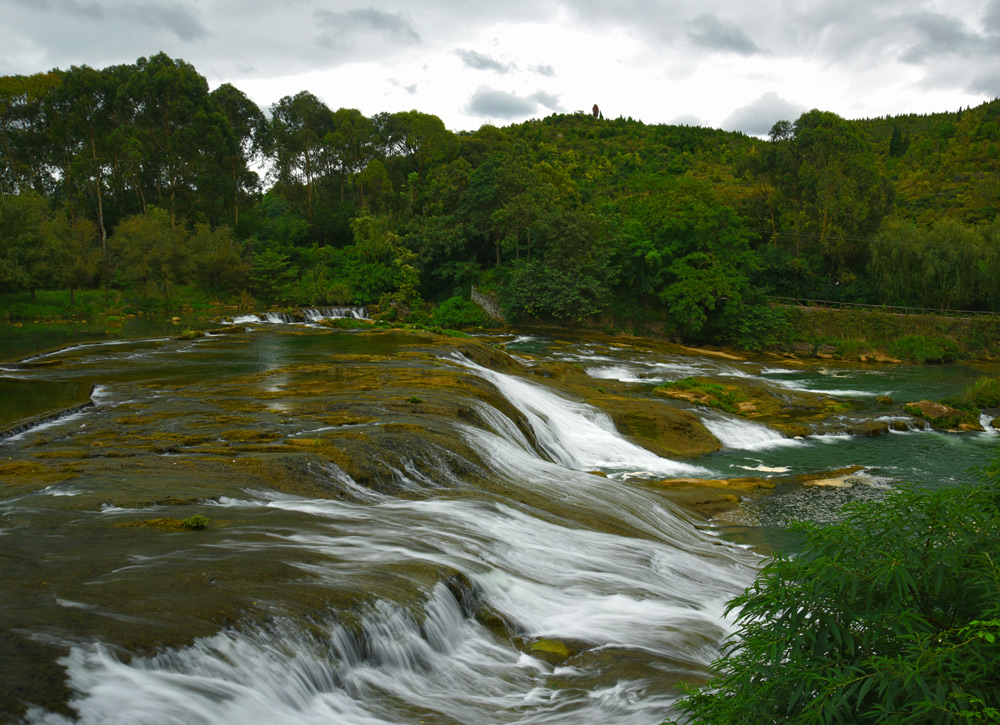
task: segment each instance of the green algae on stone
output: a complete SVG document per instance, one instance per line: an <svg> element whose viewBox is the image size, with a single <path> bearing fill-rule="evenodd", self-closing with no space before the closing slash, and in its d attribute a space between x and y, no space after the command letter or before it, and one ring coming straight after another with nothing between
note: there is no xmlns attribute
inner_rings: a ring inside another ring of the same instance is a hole
<svg viewBox="0 0 1000 725"><path fill-rule="evenodd" d="M978 418L970 413L943 403L926 400L908 403L904 405L904 412L928 422L935 430L956 431L983 431L982 426Z"/></svg>

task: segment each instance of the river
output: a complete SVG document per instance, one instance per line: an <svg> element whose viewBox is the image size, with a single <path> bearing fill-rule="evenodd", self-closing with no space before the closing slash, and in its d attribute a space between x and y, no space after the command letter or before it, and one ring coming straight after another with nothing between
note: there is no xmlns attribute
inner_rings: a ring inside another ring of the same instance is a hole
<svg viewBox="0 0 1000 725"><path fill-rule="evenodd" d="M243 318L228 334L79 344L0 368L6 425L52 408L93 401L68 415L14 430L0 443L0 534L4 595L0 601L0 706L4 717L31 723L659 723L669 714L681 681L700 682L731 625L723 615L726 601L747 586L768 547L788 545L784 529L791 519L832 520L845 501L876 499L905 480L935 487L969 479L968 468L987 464L997 447L997 433L938 434L915 424L872 438L842 433L852 420L902 417L874 400L940 398L996 367L803 366L767 359L738 360L630 339L515 334L472 341L421 333L342 330ZM653 384L696 375L851 401L849 408L793 438L759 422L654 396ZM683 457L657 455L623 436L599 402L676 408L719 440L720 450ZM752 475L776 484L711 522L678 503L660 479L724 479ZM844 487L803 486L796 476L860 465ZM179 524L193 515L209 519L203 530Z"/></svg>

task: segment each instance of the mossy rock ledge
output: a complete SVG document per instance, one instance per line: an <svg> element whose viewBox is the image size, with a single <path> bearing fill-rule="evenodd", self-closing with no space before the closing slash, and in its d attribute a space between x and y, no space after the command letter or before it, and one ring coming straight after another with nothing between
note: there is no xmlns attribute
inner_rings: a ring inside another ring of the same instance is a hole
<svg viewBox="0 0 1000 725"><path fill-rule="evenodd" d="M926 400L916 402L906 403L904 407L905 412L927 422L935 429L940 430L961 432L970 431L983 431L982 425L978 419L966 412L943 403Z"/></svg>

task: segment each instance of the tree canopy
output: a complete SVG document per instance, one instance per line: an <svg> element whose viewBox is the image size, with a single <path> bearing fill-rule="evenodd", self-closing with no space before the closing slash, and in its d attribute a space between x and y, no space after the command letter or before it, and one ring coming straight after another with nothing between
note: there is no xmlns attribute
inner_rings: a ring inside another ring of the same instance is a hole
<svg viewBox="0 0 1000 725"><path fill-rule="evenodd" d="M776 123L767 141L711 128L644 124L630 118L605 119L589 113L559 114L510 126L454 134L435 116L415 110L366 116L354 108L333 108L308 90L291 93L263 110L230 84L213 89L190 63L161 54L98 70L83 65L34 75L0 77L0 273L8 289L100 286L169 299L175 284L195 284L217 297L258 298L266 304L405 304L405 314L427 315L426 303L467 295L473 283L496 293L509 316L570 323L601 318L660 320L666 333L685 339L758 345L776 329L763 301L771 294L860 302L1000 310L996 220L1000 204L1000 100L961 113L851 121L818 109ZM395 254L371 258L373 223ZM67 271L50 261L64 258Z"/></svg>

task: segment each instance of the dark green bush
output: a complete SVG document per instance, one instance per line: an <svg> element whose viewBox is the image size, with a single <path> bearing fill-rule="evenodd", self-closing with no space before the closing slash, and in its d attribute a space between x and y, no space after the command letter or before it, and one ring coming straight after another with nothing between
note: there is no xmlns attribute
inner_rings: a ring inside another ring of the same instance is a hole
<svg viewBox="0 0 1000 725"><path fill-rule="evenodd" d="M444 301L433 310L431 317L434 325L444 328L457 329L480 326L488 323L489 319L483 310L472 301L459 296L454 296Z"/></svg>
<svg viewBox="0 0 1000 725"><path fill-rule="evenodd" d="M958 356L958 348L956 343L951 339L939 337L930 337L914 334L903 336L889 343L889 352L896 357L906 360L921 363L930 363L951 362L956 360Z"/></svg>
<svg viewBox="0 0 1000 725"><path fill-rule="evenodd" d="M738 632L713 667L717 673L704 689L690 693L680 706L690 722L723 725L739 723L1000 723L1000 495L994 486L964 486L935 491L899 490L883 501L849 506L842 523L826 526L798 525L805 544L795 556L776 555L746 592L729 603L729 612L737 612Z"/></svg>
<svg viewBox="0 0 1000 725"><path fill-rule="evenodd" d="M1000 378L995 378L981 377L965 388L962 393L962 398L966 399L974 406L980 408L1000 408Z"/></svg>

